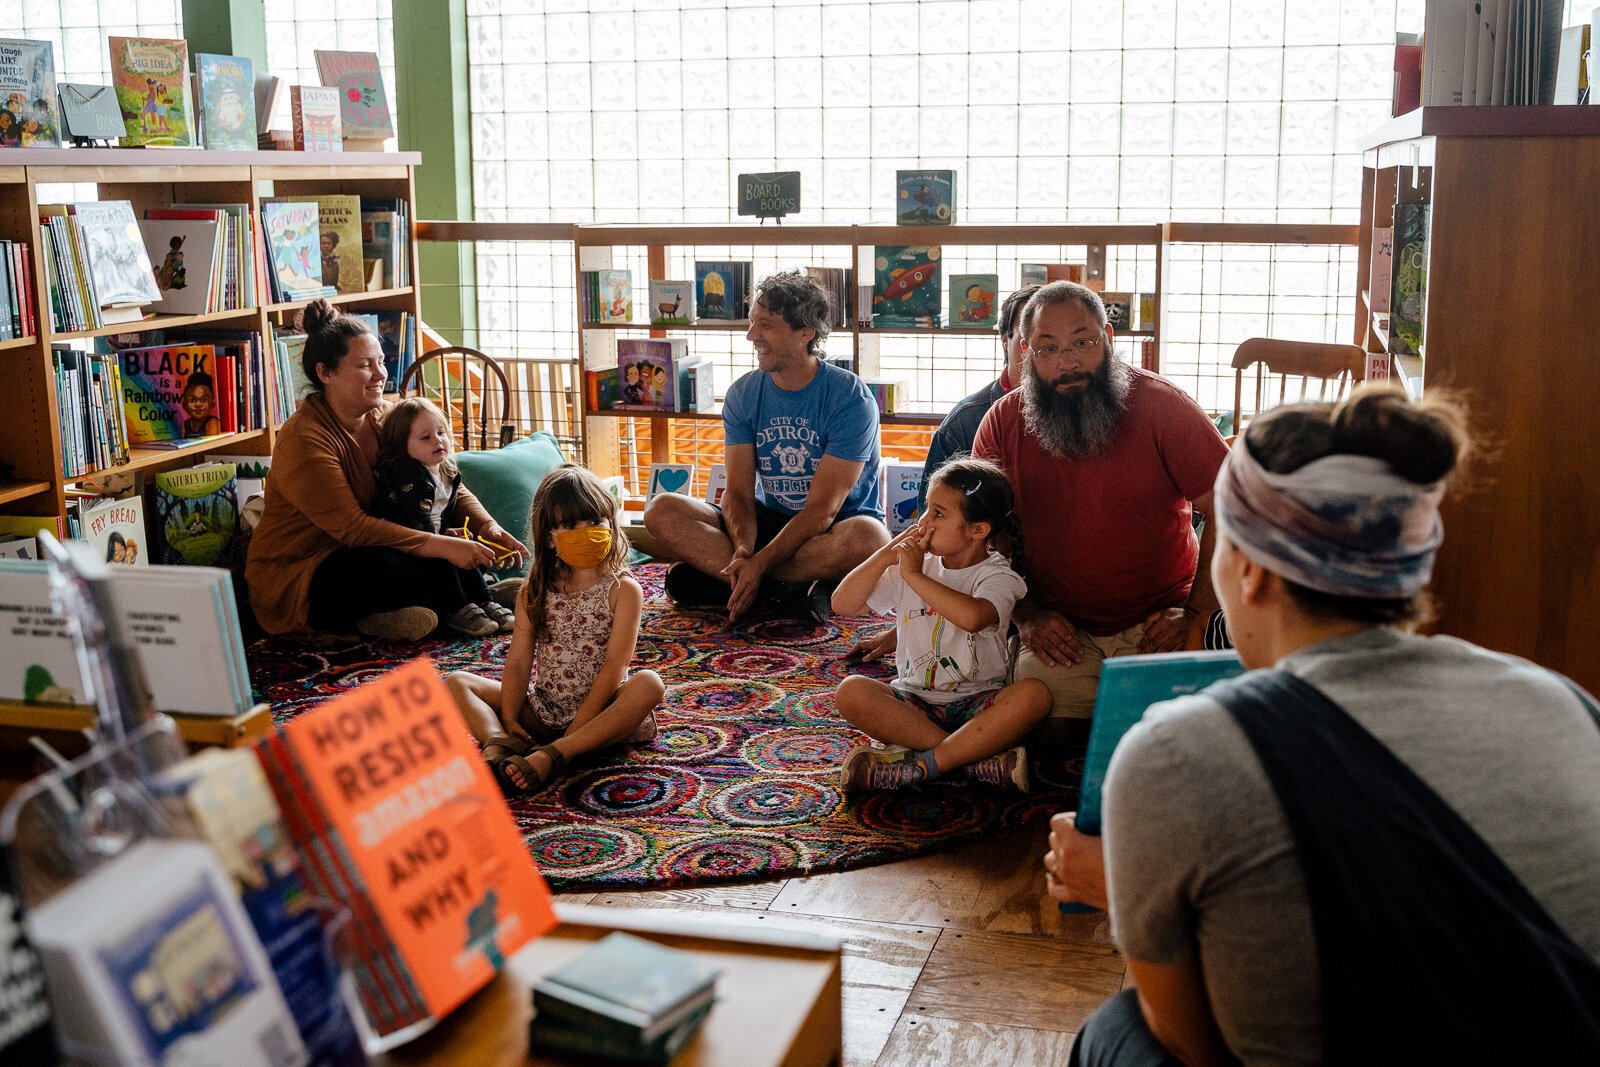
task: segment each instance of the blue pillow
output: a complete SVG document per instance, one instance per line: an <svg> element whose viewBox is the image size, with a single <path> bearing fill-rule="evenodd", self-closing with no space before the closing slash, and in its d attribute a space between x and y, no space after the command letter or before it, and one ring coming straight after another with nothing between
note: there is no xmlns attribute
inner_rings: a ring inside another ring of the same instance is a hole
<svg viewBox="0 0 1600 1067"><path fill-rule="evenodd" d="M464 451L456 453L455 459L460 469L463 485L470 490L499 525L526 543L528 535L528 520L533 496L548 471L565 461L555 437L548 432L538 431L501 449L486 451ZM521 569L508 569L497 573L504 577L525 573L525 566Z"/></svg>

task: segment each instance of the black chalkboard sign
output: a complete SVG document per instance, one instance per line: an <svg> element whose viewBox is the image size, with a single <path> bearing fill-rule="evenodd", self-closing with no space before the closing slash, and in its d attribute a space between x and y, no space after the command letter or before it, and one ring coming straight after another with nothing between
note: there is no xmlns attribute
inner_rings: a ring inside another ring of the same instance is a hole
<svg viewBox="0 0 1600 1067"><path fill-rule="evenodd" d="M786 215L798 212L801 206L800 185L800 172L790 171L738 175L738 215L755 217L780 219Z"/></svg>

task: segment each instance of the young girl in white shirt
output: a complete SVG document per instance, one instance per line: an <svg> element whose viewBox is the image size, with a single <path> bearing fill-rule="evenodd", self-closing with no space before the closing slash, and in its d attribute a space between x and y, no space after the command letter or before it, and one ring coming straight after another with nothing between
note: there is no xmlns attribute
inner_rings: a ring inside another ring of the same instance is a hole
<svg viewBox="0 0 1600 1067"><path fill-rule="evenodd" d="M891 747L862 745L851 751L840 770L846 790L897 788L918 785L965 767L970 778L1026 792L1028 785L1026 754L1019 742L1049 714L1053 699L1043 683L1033 678L1007 685L1007 633L1013 606L1026 592L1025 583L1011 565L1021 557L1020 524L1012 509L1013 492L1001 469L988 461L965 458L947 463L933 475L921 520L864 561L841 582L831 599L834 612L854 616L866 608L895 613L897 634L896 679L889 684L861 676L848 677L835 691L839 713L856 728Z"/></svg>

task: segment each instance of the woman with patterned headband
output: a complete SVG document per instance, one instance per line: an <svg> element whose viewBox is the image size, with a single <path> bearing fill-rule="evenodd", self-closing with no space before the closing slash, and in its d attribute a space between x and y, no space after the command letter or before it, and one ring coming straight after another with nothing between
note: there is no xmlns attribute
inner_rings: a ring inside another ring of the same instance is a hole
<svg viewBox="0 0 1600 1067"><path fill-rule="evenodd" d="M1284 407L1258 417L1232 449L1217 478L1214 584L1249 674L1150 709L1117 750L1105 782L1103 838L1077 833L1070 813L1054 817L1045 864L1051 896L1107 906L1137 988L1114 997L1087 1021L1072 1052L1072 1064L1600 1063L1600 708L1560 675L1458 640L1410 632L1429 613L1426 588L1443 534L1437 504L1469 447L1460 411L1443 402L1409 403L1400 393L1365 387L1341 404Z"/></svg>

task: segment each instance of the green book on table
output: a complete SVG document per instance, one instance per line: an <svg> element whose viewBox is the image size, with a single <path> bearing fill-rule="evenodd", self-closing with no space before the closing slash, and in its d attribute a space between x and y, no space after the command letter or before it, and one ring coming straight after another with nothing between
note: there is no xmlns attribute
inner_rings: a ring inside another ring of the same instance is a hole
<svg viewBox="0 0 1600 1067"><path fill-rule="evenodd" d="M1109 762L1120 741L1153 704L1202 691L1211 684L1243 673L1244 668L1235 651L1225 650L1128 656L1108 659L1102 664L1075 822L1079 832L1100 835L1102 824L1102 792ZM1062 903L1061 911L1093 910L1085 906Z"/></svg>
<svg viewBox="0 0 1600 1067"><path fill-rule="evenodd" d="M572 1053L584 1057L599 1057L611 1060L644 1063L667 1063L692 1040L712 1008L711 1000L701 1000L698 1007L675 1025L648 1040L638 1037L636 1031L621 1034L587 1025L579 1025L542 1013L529 1025L529 1047Z"/></svg>
<svg viewBox="0 0 1600 1067"><path fill-rule="evenodd" d="M689 953L625 933L614 932L534 985L533 1000L540 1021L553 1019L570 1026L587 1027L632 1042L650 1042L663 1035L708 1006L714 996L715 971Z"/></svg>

